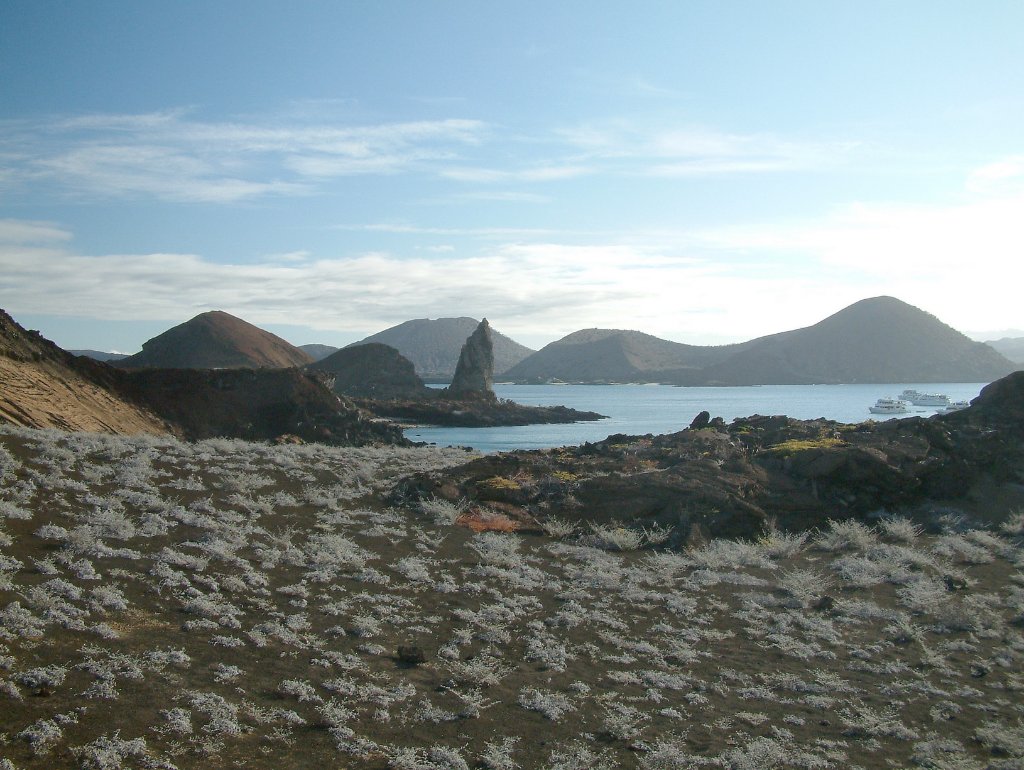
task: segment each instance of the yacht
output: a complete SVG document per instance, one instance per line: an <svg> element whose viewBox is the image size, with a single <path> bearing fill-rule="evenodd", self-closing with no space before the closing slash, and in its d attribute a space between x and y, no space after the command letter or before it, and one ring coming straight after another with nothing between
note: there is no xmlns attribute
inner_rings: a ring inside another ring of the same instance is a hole
<svg viewBox="0 0 1024 770"><path fill-rule="evenodd" d="M970 402L965 400L960 400L949 403L945 408L941 410L944 413L948 413L958 411L966 408L970 406Z"/></svg>
<svg viewBox="0 0 1024 770"><path fill-rule="evenodd" d="M908 412L908 406L907 402L899 399L889 398L879 398L874 405L869 407L870 412L876 414L899 414Z"/></svg>
<svg viewBox="0 0 1024 770"><path fill-rule="evenodd" d="M948 396L944 394L932 393L922 393L914 389L905 389L899 397L900 400L907 401L916 406L927 406L944 407L948 406L950 402Z"/></svg>

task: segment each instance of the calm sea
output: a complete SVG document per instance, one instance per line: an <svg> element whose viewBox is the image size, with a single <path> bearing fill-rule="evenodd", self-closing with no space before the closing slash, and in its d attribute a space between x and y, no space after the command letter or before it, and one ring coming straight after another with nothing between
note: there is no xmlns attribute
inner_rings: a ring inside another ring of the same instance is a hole
<svg viewBox="0 0 1024 770"><path fill-rule="evenodd" d="M785 415L800 419L824 418L850 423L873 419L892 419L886 415L871 415L867 409L880 397L897 396L905 389L914 388L922 392L947 394L951 400L970 400L977 396L986 383L902 383L882 384L725 387L679 387L656 385L495 385L496 396L528 405L561 405L608 415L606 420L559 425L543 425L485 428L414 427L405 432L411 440L447 446L468 446L486 452L520 449L535 449L599 441L611 434L621 433L637 435L669 433L684 429L700 411L704 410L729 422L735 418L753 415ZM908 415L933 415L937 409L911 406Z"/></svg>

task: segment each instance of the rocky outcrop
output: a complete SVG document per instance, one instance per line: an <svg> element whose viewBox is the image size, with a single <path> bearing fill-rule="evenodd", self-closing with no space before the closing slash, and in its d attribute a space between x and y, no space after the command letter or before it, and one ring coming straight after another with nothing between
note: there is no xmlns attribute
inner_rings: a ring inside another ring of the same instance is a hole
<svg viewBox="0 0 1024 770"><path fill-rule="evenodd" d="M505 400L483 398L454 400L440 397L431 397L426 399L396 399L384 401L355 399L358 405L380 416L410 424L458 427L490 427L544 424L559 424L606 419L607 416L594 412L576 410L565 406L528 406Z"/></svg>
<svg viewBox="0 0 1024 770"><path fill-rule="evenodd" d="M241 319L221 311L211 311L199 315L145 342L141 352L117 361L116 366L124 368L189 368L208 369L231 368L285 368L305 365L313 361L313 357L282 339Z"/></svg>
<svg viewBox="0 0 1024 770"><path fill-rule="evenodd" d="M490 327L485 317L464 344L458 361L453 379L446 391L447 397L459 399L494 399L493 384L494 354Z"/></svg>
<svg viewBox="0 0 1024 770"><path fill-rule="evenodd" d="M307 369L328 374L333 380L332 389L337 393L351 397L377 399L422 399L430 397L433 393L416 374L412 363L392 347L377 342L337 350L322 360L309 365Z"/></svg>
<svg viewBox="0 0 1024 770"><path fill-rule="evenodd" d="M880 512L914 511L929 505L955 506L967 511L984 512L995 497L1012 508L1024 505L1024 371L988 385L967 410L945 415L849 425L826 420L801 421L782 416L754 416L658 436L611 436L600 442L552 450L489 455L452 470L411 478L399 492L409 499L430 495L470 501L479 508L498 511L530 527L551 516L589 522L670 526L678 543L699 535L756 537L770 521L784 528L805 529L821 525L829 518L867 517Z"/></svg>

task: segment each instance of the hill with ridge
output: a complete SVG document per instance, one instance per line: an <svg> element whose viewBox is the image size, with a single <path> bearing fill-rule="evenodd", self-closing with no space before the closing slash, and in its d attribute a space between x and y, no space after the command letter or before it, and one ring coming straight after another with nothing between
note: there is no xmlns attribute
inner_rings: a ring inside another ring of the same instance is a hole
<svg viewBox="0 0 1024 770"><path fill-rule="evenodd" d="M1004 376L1016 368L1013 363L984 343L974 341L928 313L892 297L877 297L860 301L809 327L755 339L733 357L704 370L704 381L709 384L774 384L916 382L988 382Z"/></svg>
<svg viewBox="0 0 1024 770"><path fill-rule="evenodd" d="M209 311L201 314L146 341L141 352L115 362L117 366L127 368L175 368L198 369L238 368L285 368L301 366L312 362L314 357L275 335L223 311Z"/></svg>
<svg viewBox="0 0 1024 770"><path fill-rule="evenodd" d="M122 373L92 359L73 355L43 337L37 332L25 330L0 309L0 422L24 427L111 433L128 435L143 433L168 433L173 431L165 421L147 408L131 401L115 390L114 383Z"/></svg>
<svg viewBox="0 0 1024 770"><path fill-rule="evenodd" d="M520 382L540 382L554 379L570 382L658 382L680 385L725 385L908 382L989 382L1017 369L1014 363L984 343L976 342L923 311L892 297L875 297L858 302L811 326L725 346L689 346L630 331L593 329L577 332L549 345L504 373L505 378Z"/></svg>
<svg viewBox="0 0 1024 770"><path fill-rule="evenodd" d="M1007 337L996 340L988 341L985 343L1010 360L1018 364L1024 364L1024 337L1011 338Z"/></svg>
<svg viewBox="0 0 1024 770"><path fill-rule="evenodd" d="M382 343L394 348L403 356L412 362L418 375L426 381L449 382L454 374L461 350L467 339L479 325L479 321L468 317L456 318L414 319L374 334L348 346L352 347L368 343ZM495 374L503 372L535 352L492 329Z"/></svg>
<svg viewBox="0 0 1024 770"><path fill-rule="evenodd" d="M131 354L118 353L87 349L83 350L72 350L66 351L77 356L83 356L100 361L109 362L121 360L128 357Z"/></svg>
<svg viewBox="0 0 1024 770"><path fill-rule="evenodd" d="M504 372L502 378L522 382L540 382L554 379L570 382L624 382L661 381L659 373L692 370L696 372L735 353L739 345L717 346L695 346L670 341L637 331L595 328L577 331L547 346Z"/></svg>
<svg viewBox="0 0 1024 770"><path fill-rule="evenodd" d="M297 368L255 369L244 368L222 369L156 368L120 369L84 356L74 356L33 331L25 330L8 315L0 310L0 424L127 435L138 434L169 434L190 440L225 437L262 441L284 438L343 445L408 444L398 427L379 421L347 399L340 398L328 389L321 374Z"/></svg>
<svg viewBox="0 0 1024 770"><path fill-rule="evenodd" d="M314 361L319 361L340 350L335 346L324 344L311 343L298 346L300 350L304 351L314 359Z"/></svg>

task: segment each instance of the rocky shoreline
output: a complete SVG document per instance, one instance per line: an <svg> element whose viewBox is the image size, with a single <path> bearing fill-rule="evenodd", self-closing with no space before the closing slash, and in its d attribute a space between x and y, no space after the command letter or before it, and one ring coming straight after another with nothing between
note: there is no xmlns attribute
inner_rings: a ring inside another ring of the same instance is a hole
<svg viewBox="0 0 1024 770"><path fill-rule="evenodd" d="M430 400L408 399L376 400L368 399L353 399L359 407L380 417L412 424L451 427L488 427L568 423L606 419L606 415L588 411L581 411L563 406L528 406L505 400L489 399L472 399L450 400L438 397Z"/></svg>
<svg viewBox="0 0 1024 770"><path fill-rule="evenodd" d="M986 495L1019 508L1024 502L1024 372L1017 372L986 387L968 410L934 417L848 424L825 420L797 420L782 416L754 416L730 422L696 420L692 427L674 434L637 436L613 435L599 442L547 450L510 452L479 458L459 467L413 476L396 491L396 501L440 499L463 502L483 516L501 519L500 527L535 529L554 516L582 523L621 523L670 531L676 545L714 536L751 537L769 527L804 529L822 525L827 519L865 518L886 512L910 512L923 506L971 506L984 509Z"/></svg>

